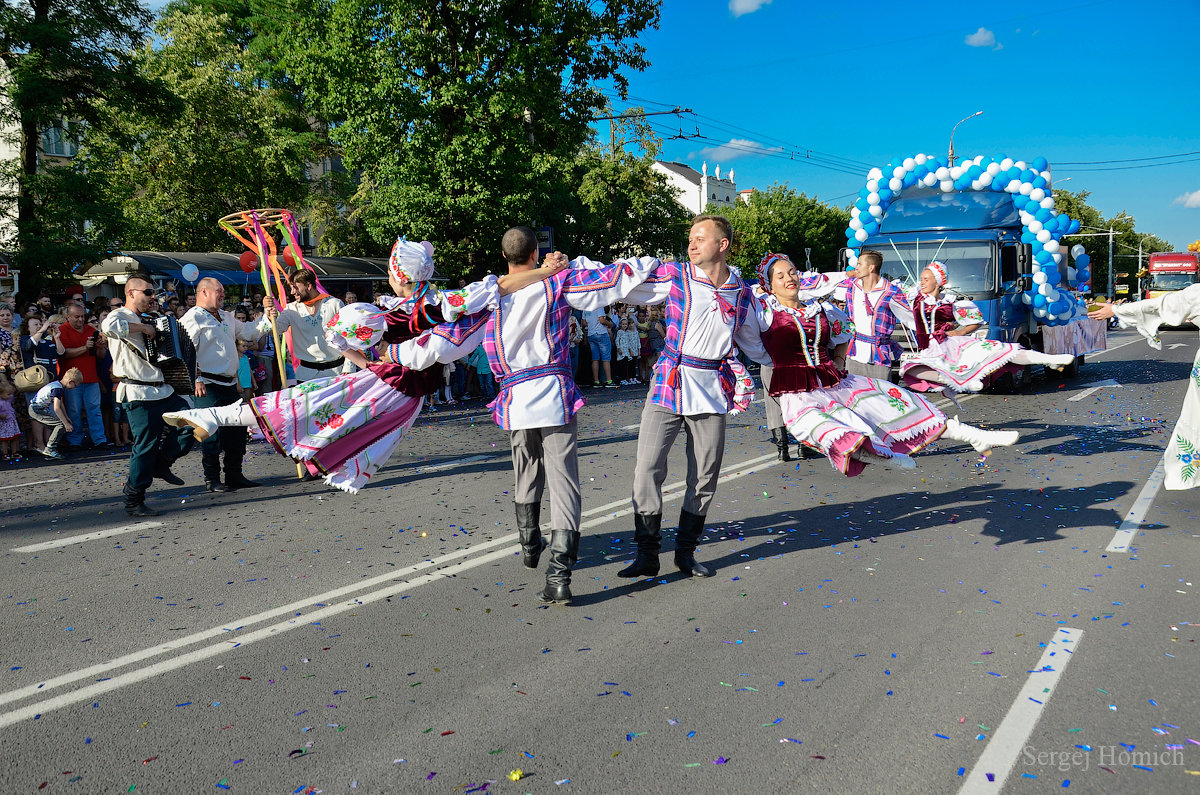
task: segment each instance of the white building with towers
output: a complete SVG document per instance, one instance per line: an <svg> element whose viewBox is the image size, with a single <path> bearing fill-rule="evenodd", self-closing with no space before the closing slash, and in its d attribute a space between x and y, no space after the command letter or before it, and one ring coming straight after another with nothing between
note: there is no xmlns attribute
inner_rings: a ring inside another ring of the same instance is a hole
<svg viewBox="0 0 1200 795"><path fill-rule="evenodd" d="M677 191L676 200L693 215L703 213L707 205L731 206L736 202L738 192L736 187L734 170L729 170L727 177L723 178L720 166L716 166L713 175L709 175L707 163L703 163L700 172L685 164L676 162L655 161L653 168L666 176L669 182Z"/></svg>

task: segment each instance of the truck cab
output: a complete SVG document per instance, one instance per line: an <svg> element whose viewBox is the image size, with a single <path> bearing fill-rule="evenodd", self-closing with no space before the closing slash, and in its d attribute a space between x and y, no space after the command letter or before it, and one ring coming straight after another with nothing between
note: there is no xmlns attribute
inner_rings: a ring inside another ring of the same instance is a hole
<svg viewBox="0 0 1200 795"><path fill-rule="evenodd" d="M1148 278L1144 298L1153 298L1171 292L1182 290L1196 283L1198 279L1198 265L1200 265L1200 255L1194 252L1180 252L1176 253L1150 253L1148 264Z"/></svg>

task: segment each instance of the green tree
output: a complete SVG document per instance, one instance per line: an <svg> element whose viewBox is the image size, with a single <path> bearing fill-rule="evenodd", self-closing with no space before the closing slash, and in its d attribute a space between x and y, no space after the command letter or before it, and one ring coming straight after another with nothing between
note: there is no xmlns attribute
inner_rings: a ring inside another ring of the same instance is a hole
<svg viewBox="0 0 1200 795"><path fill-rule="evenodd" d="M234 211L265 206L297 207L309 202L309 165L323 162L319 134L296 108L292 95L259 81L246 79L254 70L253 57L231 36L228 16L178 10L167 13L156 25L157 41L146 45L135 57L136 67L145 78L162 82L182 100L183 111L166 121L99 104L99 118L84 140L80 162L103 183L107 200L121 210L116 218L99 225L103 239L127 249L194 250L238 250L237 244L216 224L220 217Z"/></svg>
<svg viewBox="0 0 1200 795"><path fill-rule="evenodd" d="M611 0L600 5L586 0L560 0L551 4L508 0L470 5L449 0L294 0L295 15L281 20L273 40L282 48L282 68L297 81L318 117L329 120L331 140L343 149L346 167L372 188L356 209L371 237L384 244L400 235L433 241L439 250L439 268L453 276L495 265L501 233L513 223L559 225L551 210L562 197L563 164L572 162L587 141L589 119L606 104L596 84L608 80L624 93L624 70L646 68L645 52L635 39L640 32L659 23L657 0Z"/></svg>
<svg viewBox="0 0 1200 795"><path fill-rule="evenodd" d="M825 271L837 269L839 251L845 244L845 231L850 219L849 210L832 206L777 183L765 191L753 190L748 204L738 201L733 207L709 206L708 211L724 214L730 221L734 232L729 262L747 276L753 276L764 252L787 253L802 271L806 267L805 249L810 247L812 268Z"/></svg>
<svg viewBox="0 0 1200 795"><path fill-rule="evenodd" d="M39 163L40 138L45 130L57 128L70 138L97 120L100 100L117 112L137 106L143 112L167 113L173 108L169 94L135 70L131 53L142 42L152 16L147 8L136 0L10 0L0 6L0 59L5 69L6 89L0 96L0 116L14 131L12 138L19 157L3 164L5 210L16 218L15 239L4 242L16 246L16 256L30 286L61 275L94 250L81 233L86 210L95 208L96 195L87 174L76 169L47 167Z"/></svg>
<svg viewBox="0 0 1200 795"><path fill-rule="evenodd" d="M1137 232L1134 216L1122 211L1107 219L1099 210L1088 203L1090 192L1085 190L1074 192L1054 188L1055 209L1081 222L1081 235L1098 235L1093 236L1067 237L1064 242L1070 247L1080 244L1084 246L1091 263L1091 286L1094 293L1107 293L1110 272L1118 273L1117 280L1123 275L1127 275L1129 284L1134 287L1138 266L1139 243L1144 257L1155 251L1171 251L1171 245L1152 234ZM1111 228L1113 232L1113 265L1109 264L1109 237L1106 233Z"/></svg>

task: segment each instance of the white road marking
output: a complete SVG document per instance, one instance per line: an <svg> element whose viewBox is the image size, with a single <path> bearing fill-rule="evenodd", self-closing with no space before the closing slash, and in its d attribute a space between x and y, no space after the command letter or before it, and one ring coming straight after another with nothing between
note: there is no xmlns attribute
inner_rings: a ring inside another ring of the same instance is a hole
<svg viewBox="0 0 1200 795"><path fill-rule="evenodd" d="M638 424L634 424L620 427L620 430L625 431L636 430L640 429L640 423L636 423Z"/></svg>
<svg viewBox="0 0 1200 795"><path fill-rule="evenodd" d="M52 479L15 484L10 485L0 486L0 490L23 488L30 486L58 482L61 478L52 478Z"/></svg>
<svg viewBox="0 0 1200 795"><path fill-rule="evenodd" d="M163 522L143 522L130 525L116 527L75 536L63 537L48 541L20 547L12 548L11 552L38 552L60 547L123 534L148 530L161 526Z"/></svg>
<svg viewBox="0 0 1200 795"><path fill-rule="evenodd" d="M1165 479L1165 469L1163 461L1160 457L1158 463L1107 547L1105 551L1128 553L1133 540Z"/></svg>
<svg viewBox="0 0 1200 795"><path fill-rule="evenodd" d="M1180 347L1184 347L1186 343L1175 343L1168 346L1168 350L1173 350Z"/></svg>
<svg viewBox="0 0 1200 795"><path fill-rule="evenodd" d="M1122 385L1113 379L1106 379L1095 383L1082 390L1081 392L1067 399L1071 402L1080 401L1103 388L1108 387L1113 387L1122 388Z"/></svg>
<svg viewBox="0 0 1200 795"><path fill-rule="evenodd" d="M50 711L94 699L99 695L164 674L168 672L298 628L310 626L314 623L415 588L510 555L510 549L500 549L480 557L366 594L342 604L327 606L300 618L292 618L236 637L236 642L232 639L217 643L116 676L101 682L45 699L0 715L0 729Z"/></svg>
<svg viewBox="0 0 1200 795"><path fill-rule="evenodd" d="M218 637L240 642L240 636L235 634L249 626L284 616L307 624L313 614L298 615L306 608L344 598L355 600L364 598L354 594L473 553L496 547L506 547L518 539L516 533L504 537L451 552L439 557L401 568L315 596L309 597L244 618L185 636L172 639L158 646L148 648L102 663L52 678L39 683L0 694L0 705L15 701L83 679L90 679L161 654L176 651L183 647ZM501 549L504 555L511 555L511 549Z"/></svg>
<svg viewBox="0 0 1200 795"><path fill-rule="evenodd" d="M430 466L425 466L417 465L417 471L423 473L435 472L454 468L464 464L500 457L498 456L480 454L480 455L469 456L458 460Z"/></svg>
<svg viewBox="0 0 1200 795"><path fill-rule="evenodd" d="M999 793L1025 745L1066 666L1083 635L1082 629L1060 628L1051 639L1038 663L990 740L960 790L960 795L974 795L978 793ZM994 780L988 781L987 774L992 774Z"/></svg>

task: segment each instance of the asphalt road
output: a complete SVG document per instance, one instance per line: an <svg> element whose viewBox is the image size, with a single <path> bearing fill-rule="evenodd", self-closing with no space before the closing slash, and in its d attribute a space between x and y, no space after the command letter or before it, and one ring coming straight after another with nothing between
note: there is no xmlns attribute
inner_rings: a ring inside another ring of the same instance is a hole
<svg viewBox="0 0 1200 795"><path fill-rule="evenodd" d="M1183 396L1197 342L1195 331L1166 332L1161 355L1123 331L1070 382L1040 378L1026 395L982 395L964 404L963 420L1022 432L1021 443L982 460L960 444L937 443L909 474L878 470L843 479L822 459L776 463L759 404L731 421L722 481L698 557L718 570L711 580L682 579L665 553L663 577L631 584L614 576L631 550L629 507L641 390L592 391L580 418L585 535L569 608L537 603L542 574L522 569L513 531L507 441L480 405L423 416L404 451L356 498L296 479L290 462L253 443L246 472L269 486L213 496L202 492L198 452L175 466L188 485L153 489L159 519L135 524L120 509L127 458L118 454L7 469L0 484L0 742L0 791L184 793L429 792L1006 792L1059 791L1185 793L1200 786L1200 693L1195 683L1200 492L1155 491L1154 475ZM1128 518L1130 551L1106 551ZM671 487L664 524L674 525L681 489ZM677 453L667 483L677 484L685 469Z"/></svg>

